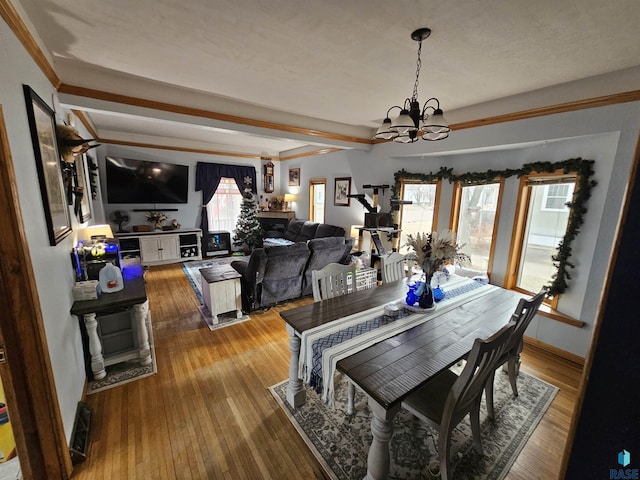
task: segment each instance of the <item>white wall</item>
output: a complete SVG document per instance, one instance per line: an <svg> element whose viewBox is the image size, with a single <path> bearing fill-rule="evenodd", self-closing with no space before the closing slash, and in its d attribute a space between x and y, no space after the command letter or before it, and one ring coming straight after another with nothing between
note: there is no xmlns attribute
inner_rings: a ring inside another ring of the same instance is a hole
<svg viewBox="0 0 640 480"><path fill-rule="evenodd" d="M48 347L65 432L68 440L72 430L77 402L81 397L85 379L84 359L78 320L70 314L72 302L71 288L74 282L74 275L70 260L70 252L76 241L79 225L72 217L73 233L56 246L50 246L48 237L33 148L30 136L22 85L27 84L52 108L54 89L14 36L4 21L0 20L0 98L4 113L10 148L14 166L21 209L39 295Z"/></svg>

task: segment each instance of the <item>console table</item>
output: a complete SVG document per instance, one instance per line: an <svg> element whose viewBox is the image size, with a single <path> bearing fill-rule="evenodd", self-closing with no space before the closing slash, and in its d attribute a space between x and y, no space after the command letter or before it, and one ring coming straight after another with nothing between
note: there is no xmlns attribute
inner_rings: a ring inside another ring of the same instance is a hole
<svg viewBox="0 0 640 480"><path fill-rule="evenodd" d="M130 265L123 268L124 289L113 293L102 293L98 299L74 302L70 312L83 320L88 340L88 349L91 373L96 380L106 377L105 367L128 360L139 359L141 365L148 365L152 362L147 325L149 311L142 265Z"/></svg>
<svg viewBox="0 0 640 480"><path fill-rule="evenodd" d="M130 257L139 257L142 265L156 265L174 263L189 260L202 260L201 240L202 234L201 229L182 229L173 230L127 233L116 233L115 236L118 240L120 245L120 252L123 258Z"/></svg>

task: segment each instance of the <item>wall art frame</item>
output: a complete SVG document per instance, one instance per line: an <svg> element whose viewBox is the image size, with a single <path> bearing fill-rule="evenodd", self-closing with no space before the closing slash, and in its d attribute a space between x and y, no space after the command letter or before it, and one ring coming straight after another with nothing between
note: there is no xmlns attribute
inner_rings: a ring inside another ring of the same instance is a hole
<svg viewBox="0 0 640 480"><path fill-rule="evenodd" d="M350 197L348 196L351 192L351 177L336 177L334 185L334 206L350 206Z"/></svg>
<svg viewBox="0 0 640 480"><path fill-rule="evenodd" d="M75 166L73 195L74 193L74 212L79 223L84 223L93 217L92 216L90 195L91 195L89 184L88 168L86 154L83 154L76 157Z"/></svg>
<svg viewBox="0 0 640 480"><path fill-rule="evenodd" d="M23 85L28 120L38 175L40 189L50 245L55 246L72 232L71 219L64 187L60 162L60 157L56 139L55 116L54 111L27 85Z"/></svg>
<svg viewBox="0 0 640 480"><path fill-rule="evenodd" d="M289 168L288 174L289 176L288 186L300 186L300 168Z"/></svg>

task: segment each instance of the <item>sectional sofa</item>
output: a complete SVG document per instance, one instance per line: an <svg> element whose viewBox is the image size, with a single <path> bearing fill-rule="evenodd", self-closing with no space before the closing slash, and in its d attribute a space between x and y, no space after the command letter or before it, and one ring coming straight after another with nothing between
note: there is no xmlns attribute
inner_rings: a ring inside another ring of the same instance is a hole
<svg viewBox="0 0 640 480"><path fill-rule="evenodd" d="M331 225L292 220L287 230L281 236L292 243L285 245L268 246L254 249L248 261L234 261L230 265L243 276L241 280L243 310L248 312L312 294L311 277L312 270L320 269L330 263L349 263L354 239L344 237L344 229ZM326 235L328 233L339 234L336 236ZM325 235L317 238L312 235Z"/></svg>

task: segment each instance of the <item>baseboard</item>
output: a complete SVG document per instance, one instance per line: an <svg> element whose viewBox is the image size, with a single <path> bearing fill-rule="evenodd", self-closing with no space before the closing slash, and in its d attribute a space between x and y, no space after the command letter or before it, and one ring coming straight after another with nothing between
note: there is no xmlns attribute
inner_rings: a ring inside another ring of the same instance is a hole
<svg viewBox="0 0 640 480"><path fill-rule="evenodd" d="M539 349L546 351L584 367L585 361L583 357L561 349L552 345L540 341L540 340L530 337L524 336L524 343Z"/></svg>

